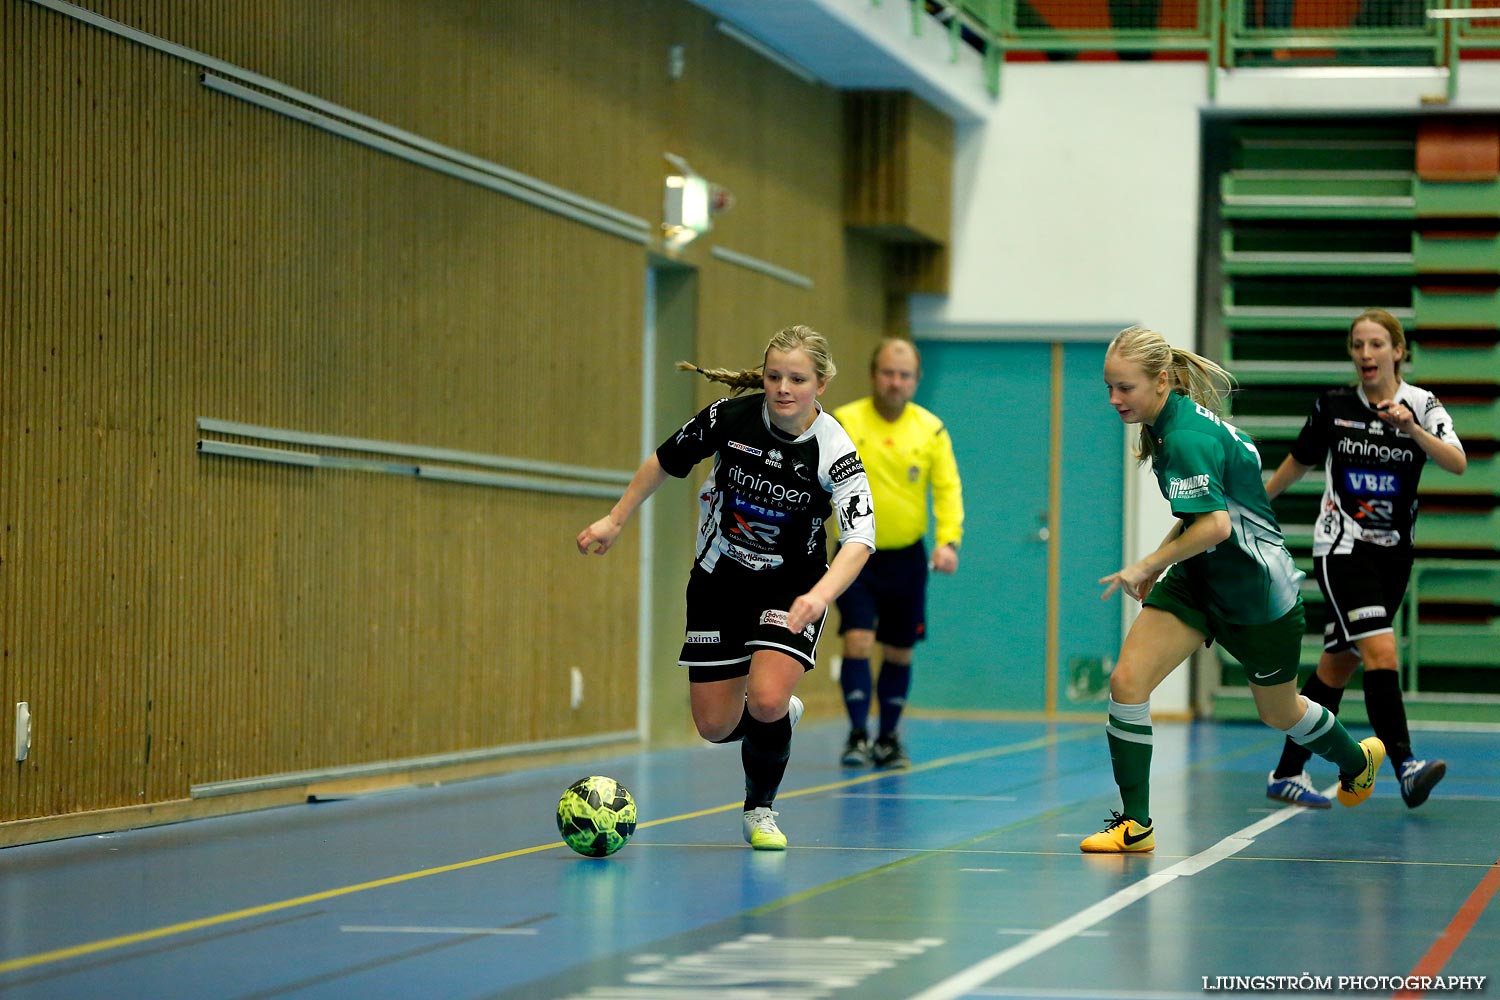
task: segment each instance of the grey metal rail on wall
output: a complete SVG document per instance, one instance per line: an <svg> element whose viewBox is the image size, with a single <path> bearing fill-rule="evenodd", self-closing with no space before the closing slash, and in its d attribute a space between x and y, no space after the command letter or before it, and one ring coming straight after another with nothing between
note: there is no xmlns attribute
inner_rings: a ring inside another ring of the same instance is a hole
<svg viewBox="0 0 1500 1000"><path fill-rule="evenodd" d="M1260 66L1428 66L1448 69L1448 97L1453 97L1463 49L1500 48L1500 16L1470 17L1468 11L1491 10L1500 0L1392 0L1354 5L1317 0L1162 0L1128 3L1079 3L1075 0L905 0L911 8L913 35L921 35L935 20L948 32L955 59L964 44L981 53L988 90L998 97L1002 65L1008 57L1034 55L1058 59L1075 58L1085 53L1116 53L1128 58L1149 58L1160 53L1199 54L1209 69L1208 89L1212 98L1218 70ZM870 0L872 7L901 0Z"/></svg>

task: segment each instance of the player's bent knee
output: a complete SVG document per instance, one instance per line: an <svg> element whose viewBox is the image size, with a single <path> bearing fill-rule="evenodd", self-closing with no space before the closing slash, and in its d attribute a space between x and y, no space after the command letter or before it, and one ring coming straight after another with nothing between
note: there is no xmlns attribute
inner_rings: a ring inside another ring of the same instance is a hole
<svg viewBox="0 0 1500 1000"><path fill-rule="evenodd" d="M758 721L763 722L773 722L788 714L789 699L775 696L759 695L751 695L746 702L750 715Z"/></svg>
<svg viewBox="0 0 1500 1000"><path fill-rule="evenodd" d="M1289 713L1284 709L1279 707L1261 706L1258 710L1258 716L1263 723L1281 732L1285 732L1293 728L1301 719L1301 713Z"/></svg>
<svg viewBox="0 0 1500 1000"><path fill-rule="evenodd" d="M700 737L710 742L716 742L731 734L737 721L726 723L718 720L706 719L695 719L695 726Z"/></svg>
<svg viewBox="0 0 1500 1000"><path fill-rule="evenodd" d="M1140 704L1149 700L1151 691L1135 677L1134 672L1118 665L1110 679L1110 697L1119 704Z"/></svg>
<svg viewBox="0 0 1500 1000"><path fill-rule="evenodd" d="M843 656L847 658L868 659L873 651L875 644L874 632L866 630L850 630L844 634Z"/></svg>

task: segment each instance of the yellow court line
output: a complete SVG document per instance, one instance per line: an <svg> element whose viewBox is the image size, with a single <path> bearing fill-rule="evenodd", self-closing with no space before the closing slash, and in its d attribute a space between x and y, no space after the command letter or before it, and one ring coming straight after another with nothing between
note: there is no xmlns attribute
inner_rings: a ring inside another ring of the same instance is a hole
<svg viewBox="0 0 1500 1000"><path fill-rule="evenodd" d="M0 961L0 974L31 968L247 919L352 894L559 848L563 843L556 842L360 883L152 929ZM1096 727L1090 726L1075 733L1055 734L1015 744L958 754L898 771L875 773L786 793L781 798L794 798L858 785L898 775L917 773L991 757L1003 756L1040 748L1095 733ZM678 822L742 808L742 802L734 803L642 823L638 829Z"/></svg>

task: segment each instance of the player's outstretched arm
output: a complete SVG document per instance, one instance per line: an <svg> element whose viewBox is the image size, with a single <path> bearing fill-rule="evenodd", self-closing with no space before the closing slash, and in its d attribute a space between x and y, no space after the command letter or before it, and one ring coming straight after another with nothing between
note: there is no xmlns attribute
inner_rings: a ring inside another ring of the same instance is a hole
<svg viewBox="0 0 1500 1000"><path fill-rule="evenodd" d="M1172 565L1204 552L1229 538L1232 532L1232 525L1227 511L1221 509L1198 515L1186 528L1182 527L1183 522L1179 520L1159 548L1139 561L1099 580L1099 584L1107 586L1100 599L1108 598L1117 588L1138 601L1143 601L1160 574Z"/></svg>
<svg viewBox="0 0 1500 1000"><path fill-rule="evenodd" d="M576 543L580 553L602 555L608 551L631 516L668 478L654 452L642 464L636 472L621 498L607 515L594 522L578 534Z"/></svg>
<svg viewBox="0 0 1500 1000"><path fill-rule="evenodd" d="M1291 485L1302 478L1312 467L1298 462L1292 455L1287 455L1281 464L1265 484L1265 488L1268 500L1273 500L1283 492Z"/></svg>

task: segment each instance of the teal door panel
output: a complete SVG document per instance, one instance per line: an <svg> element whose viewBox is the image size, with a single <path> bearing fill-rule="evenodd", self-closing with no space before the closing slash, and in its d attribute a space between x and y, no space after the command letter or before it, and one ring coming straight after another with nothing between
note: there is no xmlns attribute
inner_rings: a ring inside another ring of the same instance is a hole
<svg viewBox="0 0 1500 1000"><path fill-rule="evenodd" d="M975 710L1042 710L1045 696L1046 590L1047 545L1038 537L1048 511L1050 352L1049 344L922 341L923 377L916 401L934 411L949 427L963 484L966 519L959 571L951 576L933 575L929 584L928 638L917 648L911 700L914 707Z"/></svg>
<svg viewBox="0 0 1500 1000"><path fill-rule="evenodd" d="M1121 421L1108 402L1102 375L1105 343L1071 343L1064 346L1062 394L1059 551L1057 693L1057 710L1098 712L1108 706L1107 672L1119 648L1121 637L1121 599L1118 594L1103 602L1098 580L1122 567L1124 465Z"/></svg>
<svg viewBox="0 0 1500 1000"><path fill-rule="evenodd" d="M1101 601L1097 579L1121 567L1123 487L1122 430L1102 386L1103 343L1065 343L1055 389L1051 343L922 341L924 375L917 400L938 414L950 428L964 486L966 529L959 572L951 577L933 575L929 586L928 637L918 649L911 698L915 707L958 710L1098 712L1107 697L1107 675L1120 642L1119 600ZM1055 600L1058 629L1054 704L1048 705L1048 544L1057 545L1059 578ZM1061 392L1061 467L1049 472L1053 392ZM1060 483L1058 511L1049 519L1049 476Z"/></svg>

